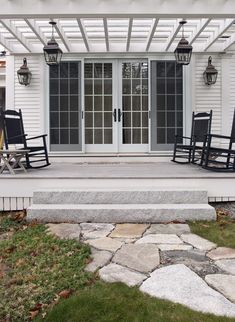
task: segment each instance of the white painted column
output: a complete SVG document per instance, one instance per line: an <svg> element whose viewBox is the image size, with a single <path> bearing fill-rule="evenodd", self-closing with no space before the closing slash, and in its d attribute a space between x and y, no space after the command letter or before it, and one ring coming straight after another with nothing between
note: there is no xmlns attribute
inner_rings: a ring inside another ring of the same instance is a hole
<svg viewBox="0 0 235 322"><path fill-rule="evenodd" d="M226 135L230 135L231 130L230 127L231 122L230 117L230 80L230 71L231 55L228 54L221 56L221 110L221 134Z"/></svg>
<svg viewBox="0 0 235 322"><path fill-rule="evenodd" d="M13 56L6 56L6 109L14 109L15 103L15 74L14 76L15 70L15 57Z"/></svg>

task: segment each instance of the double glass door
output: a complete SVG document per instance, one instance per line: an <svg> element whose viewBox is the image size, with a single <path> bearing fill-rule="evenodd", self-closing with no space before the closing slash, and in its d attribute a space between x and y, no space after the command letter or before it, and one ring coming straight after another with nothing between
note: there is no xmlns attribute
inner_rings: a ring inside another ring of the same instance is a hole
<svg viewBox="0 0 235 322"><path fill-rule="evenodd" d="M85 152L147 152L149 148L148 143L149 136L148 131L148 65L147 61L122 61L115 60L111 61L87 61L84 65L84 99L85 121Z"/></svg>

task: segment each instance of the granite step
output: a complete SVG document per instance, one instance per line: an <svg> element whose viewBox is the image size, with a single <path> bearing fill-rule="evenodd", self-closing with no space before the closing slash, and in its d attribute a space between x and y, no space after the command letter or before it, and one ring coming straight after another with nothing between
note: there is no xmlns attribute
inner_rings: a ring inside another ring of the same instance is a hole
<svg viewBox="0 0 235 322"><path fill-rule="evenodd" d="M127 190L123 189L109 190L101 190L96 189L92 190L45 190L35 191L33 197L33 203L36 204L199 204L208 203L207 191L197 190Z"/></svg>
<svg viewBox="0 0 235 322"><path fill-rule="evenodd" d="M183 222L187 220L216 220L215 209L207 204L35 204L35 203L29 207L27 211L27 217L28 221L37 220L40 222L53 222L57 223L62 222L72 222L76 223L85 222L108 223L159 223L175 221Z"/></svg>

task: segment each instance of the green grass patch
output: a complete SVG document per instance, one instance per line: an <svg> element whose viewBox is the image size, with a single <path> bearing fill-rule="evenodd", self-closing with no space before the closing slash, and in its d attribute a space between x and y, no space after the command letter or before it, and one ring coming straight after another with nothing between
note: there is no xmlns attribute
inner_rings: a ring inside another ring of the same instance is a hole
<svg viewBox="0 0 235 322"><path fill-rule="evenodd" d="M235 248L235 220L230 217L225 213L221 211L217 211L217 219L215 222L199 221L189 222L190 227L192 232L215 243L219 246Z"/></svg>
<svg viewBox="0 0 235 322"><path fill-rule="evenodd" d="M74 240L67 241L58 239L45 233L45 226L36 224L26 225L24 222L18 223L8 217L0 217L0 232L14 231L13 235L8 239L0 241L0 321L6 319L10 321L28 321L30 316L43 313L48 310L48 306L58 301L60 297L59 293L65 290L64 296L78 290L85 285L91 283L92 275L84 272L84 268L89 257L90 251L89 247L81 244Z"/></svg>
<svg viewBox="0 0 235 322"><path fill-rule="evenodd" d="M231 319L223 317L216 317L213 315L196 312L189 309L181 305L166 301L156 299L142 293L136 288L130 288L122 283L108 284L98 282L89 288L83 290L77 294L66 300L63 300L49 312L44 321L49 322L122 322L187 322L191 321L196 322L222 322L235 321L235 319ZM38 322L42 320L37 319Z"/></svg>

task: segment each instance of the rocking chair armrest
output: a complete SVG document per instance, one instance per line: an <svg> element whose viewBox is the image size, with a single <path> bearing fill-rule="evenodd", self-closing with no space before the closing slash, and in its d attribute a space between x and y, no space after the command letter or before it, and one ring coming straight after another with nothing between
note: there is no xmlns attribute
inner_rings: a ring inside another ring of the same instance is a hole
<svg viewBox="0 0 235 322"><path fill-rule="evenodd" d="M207 136L213 138L213 137L218 138L227 139L231 139L231 137L230 136L226 136L217 134L207 134Z"/></svg>
<svg viewBox="0 0 235 322"><path fill-rule="evenodd" d="M177 138L179 138L177 137L182 138L191 139L191 137L190 137L179 135L178 134L174 136Z"/></svg>
<svg viewBox="0 0 235 322"><path fill-rule="evenodd" d="M8 140L9 140L22 137L26 137L28 135L26 134L20 134L22 135L13 136L8 138Z"/></svg>
<svg viewBox="0 0 235 322"><path fill-rule="evenodd" d="M30 140L35 139L42 138L47 136L47 134L42 134L44 135L41 135L33 137L28 138L25 140Z"/></svg>

